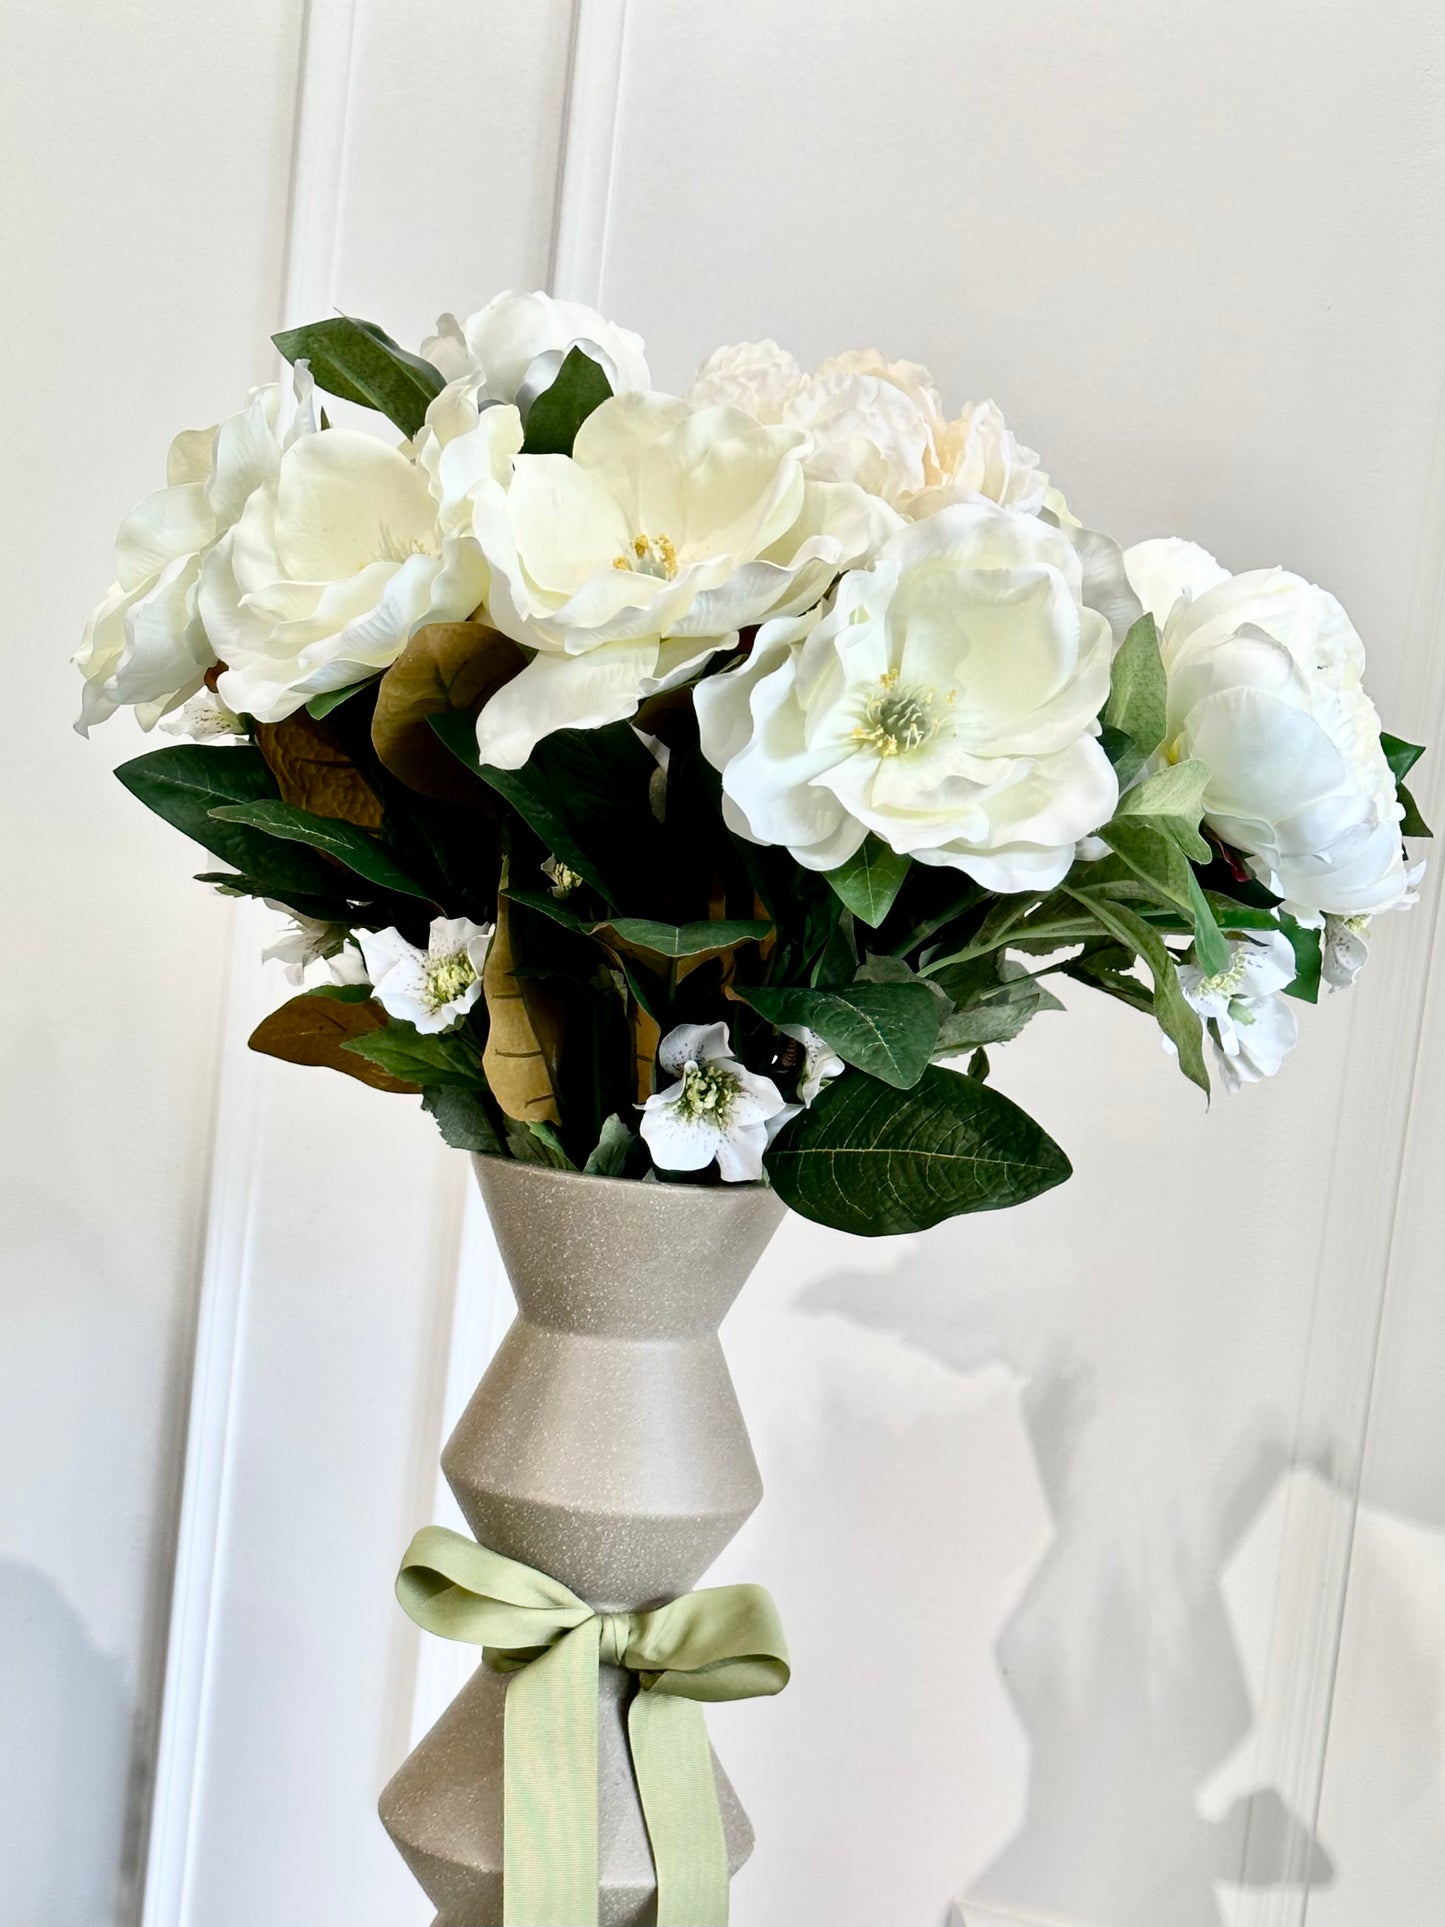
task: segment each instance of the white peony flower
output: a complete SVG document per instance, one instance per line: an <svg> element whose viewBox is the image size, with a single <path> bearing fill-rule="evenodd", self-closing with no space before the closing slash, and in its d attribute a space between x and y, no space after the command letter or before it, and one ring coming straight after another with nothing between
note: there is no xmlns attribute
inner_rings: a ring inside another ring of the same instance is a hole
<svg viewBox="0 0 1445 1927"><path fill-rule="evenodd" d="M1321 941L1321 976L1334 990L1351 987L1368 958L1368 941L1372 920L1367 914L1345 918L1326 914Z"/></svg>
<svg viewBox="0 0 1445 1927"><path fill-rule="evenodd" d="M409 944L395 928L356 933L375 995L389 1015L411 1024L418 1032L430 1034L447 1031L471 1009L482 991L481 975L492 933L491 926L479 926L464 918L433 919L426 951Z"/></svg>
<svg viewBox="0 0 1445 1927"><path fill-rule="evenodd" d="M536 652L522 672L493 696L477 720L481 760L505 768L521 767L539 739L562 727L596 727L632 715L641 697L682 680L713 652L733 645L739 627L816 602L839 571L869 552L897 525L889 510L857 489L809 480L803 473L796 431L763 427L732 409L691 410L682 402L656 395L623 395L605 402L581 425L571 457L521 454L521 423L514 408L485 409L473 430L450 439L437 460L446 529L468 527L491 571L486 610L495 627Z"/></svg>
<svg viewBox="0 0 1445 1927"><path fill-rule="evenodd" d="M1231 577L1205 550L1179 540L1140 543L1125 554L1130 581L1158 622L1168 682L1167 756L1199 759L1210 769L1204 819L1225 843L1248 856L1252 870L1302 923L1318 926L1326 913L1344 917L1375 913L1405 900L1412 878L1405 865L1395 782L1381 747L1379 717L1362 686L1364 647L1336 598L1299 577L1277 568Z"/></svg>
<svg viewBox="0 0 1445 1927"><path fill-rule="evenodd" d="M238 738L247 735L244 724L213 691L203 686L199 691L166 717L159 725L163 733L197 743Z"/></svg>
<svg viewBox="0 0 1445 1927"><path fill-rule="evenodd" d="M728 1182L758 1181L763 1176L762 1157L773 1134L797 1109L787 1105L772 1080L749 1071L731 1057L728 1026L721 1022L710 1025L683 1025L663 1038L658 1055L659 1066L678 1081L646 1099L639 1129L656 1165L663 1170L699 1170L716 1160L721 1177Z"/></svg>
<svg viewBox="0 0 1445 1927"><path fill-rule="evenodd" d="M348 686L390 665L424 622L463 620L475 610L486 588L486 573L473 543L442 531L428 471L399 450L363 433L333 429L297 441L282 454L276 474L254 492L237 523L208 556L201 574L200 607L207 631L226 667L217 692L232 709L268 722L282 721L314 695Z"/></svg>
<svg viewBox="0 0 1445 1927"><path fill-rule="evenodd" d="M307 968L314 963L340 956L349 944L350 932L347 926L308 917L275 900L265 898L266 907L283 915L289 921L280 936L262 951L262 962L275 961L284 964L287 981L296 986L303 984Z"/></svg>
<svg viewBox="0 0 1445 1927"><path fill-rule="evenodd" d="M826 613L766 625L746 662L700 683L695 696L704 753L722 773L725 815L731 828L754 841L787 846L802 866L821 871L838 867L873 830L895 850L928 864L959 868L996 891L1048 890L1068 872L1078 841L1110 818L1118 797L1115 773L1098 742L1097 716L1109 687L1113 637L1106 617L1083 605L1083 564L1068 537L1044 522L991 507L959 505L905 528L886 545L872 569L845 574Z"/></svg>
<svg viewBox="0 0 1445 1927"><path fill-rule="evenodd" d="M1181 965L1178 973L1184 996L1205 1022L1225 1086L1232 1093L1244 1084L1275 1075L1298 1038L1298 1023L1291 1002L1280 993L1295 979L1294 950L1282 932L1273 933L1231 945L1231 961L1224 970L1209 977L1192 965Z"/></svg>
<svg viewBox="0 0 1445 1927"><path fill-rule="evenodd" d="M820 1094L825 1084L846 1071L846 1064L826 1041L806 1025L780 1025L782 1032L803 1047L803 1060L797 1081L797 1095L803 1107L809 1107Z"/></svg>
<svg viewBox="0 0 1445 1927"><path fill-rule="evenodd" d="M897 507L927 484L936 431L942 424L941 404L928 371L914 363L888 363L874 351L851 351L826 361L803 381L784 413L786 424L806 430L810 438L808 471L825 479L852 482Z"/></svg>
<svg viewBox="0 0 1445 1927"><path fill-rule="evenodd" d="M133 706L144 729L199 690L216 655L197 603L203 560L241 515L254 490L275 476L284 448L314 432L311 377L304 361L294 371L295 407L289 427L283 428L287 400L279 383L253 389L245 408L214 428L181 432L170 445L166 488L145 499L123 522L115 546L117 581L91 617L75 661L86 681L77 729L82 734L123 706Z"/></svg>
<svg viewBox="0 0 1445 1927"><path fill-rule="evenodd" d="M578 346L603 368L615 394L651 387L642 338L609 322L590 307L542 294L504 291L462 323L449 313L439 317L436 334L424 340L421 351L450 382L465 379L475 383L483 400L521 403L524 412L532 399L550 385L571 347Z"/></svg>
<svg viewBox="0 0 1445 1927"><path fill-rule="evenodd" d="M954 501L987 501L1028 514L1036 514L1047 505L1064 508L1062 498L1050 490L1047 474L1039 467L1039 456L1016 440L995 403L988 401L968 405L957 419L943 423L935 432L927 487L906 502L907 512L916 518L927 515Z"/></svg>
<svg viewBox="0 0 1445 1927"><path fill-rule="evenodd" d="M762 424L777 425L784 421L789 407L804 382L803 372L793 356L770 339L755 343L745 343L719 348L704 361L684 398L692 408L726 406L740 410Z"/></svg>

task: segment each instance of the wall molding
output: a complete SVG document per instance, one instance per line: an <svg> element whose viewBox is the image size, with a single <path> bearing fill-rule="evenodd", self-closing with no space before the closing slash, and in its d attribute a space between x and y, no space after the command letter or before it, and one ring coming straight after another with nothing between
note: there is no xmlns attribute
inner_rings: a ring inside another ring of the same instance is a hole
<svg viewBox="0 0 1445 1927"><path fill-rule="evenodd" d="M563 114L549 280L553 295L602 307L608 246L627 19L627 0L574 0L568 75Z"/></svg>
<svg viewBox="0 0 1445 1927"><path fill-rule="evenodd" d="M247 1048L247 1038L272 1003L259 955L271 929L261 905L245 900L234 905L196 1328L163 1694L140 1927L184 1927L190 1918L199 1789L203 1778L218 1574L223 1558L240 1338L244 1325L264 1114L264 1062ZM307 0L300 27L287 216L281 326L310 318L330 308L343 204L357 0Z"/></svg>

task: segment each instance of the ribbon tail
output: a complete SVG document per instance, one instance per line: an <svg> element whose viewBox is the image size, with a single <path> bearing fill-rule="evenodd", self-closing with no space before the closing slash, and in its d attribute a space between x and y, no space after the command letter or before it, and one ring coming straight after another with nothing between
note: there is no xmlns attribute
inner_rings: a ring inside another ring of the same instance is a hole
<svg viewBox="0 0 1445 1927"><path fill-rule="evenodd" d="M729 1877L727 1850L703 1708L691 1699L640 1690L631 1703L628 1724L632 1759L652 1851L658 1892L657 1927L728 1927Z"/></svg>
<svg viewBox="0 0 1445 1927"><path fill-rule="evenodd" d="M598 1684L600 1621L594 1617L575 1629L509 1680L504 1707L504 1863L503 1916L506 1927L598 1927Z"/></svg>

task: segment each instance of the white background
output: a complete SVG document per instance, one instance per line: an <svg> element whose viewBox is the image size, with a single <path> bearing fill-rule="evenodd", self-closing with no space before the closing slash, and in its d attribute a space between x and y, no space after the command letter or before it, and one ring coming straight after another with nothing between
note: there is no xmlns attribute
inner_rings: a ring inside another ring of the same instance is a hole
<svg viewBox="0 0 1445 1927"><path fill-rule="evenodd" d="M464 1170L407 1102L245 1055L244 1034L285 985L254 962L264 932L188 881L203 863L108 777L142 742L123 718L81 743L69 654L101 589L119 515L160 481L169 434L231 411L270 367L270 329L342 306L415 342L439 311L552 280L645 334L658 381L678 386L714 342L775 333L805 359L864 342L930 362L952 400L992 393L1086 519L1124 538L1188 532L1237 568L1283 560L1340 593L1369 643L1374 692L1398 732L1445 742L1445 475L1439 446L1445 354L1445 21L1422 0L1298 1L737 0L711 11L652 0L332 0L8 2L0 15L3 469L5 1330L0 1378L0 1927L89 1927L136 1920L150 1855L149 1927L405 1927L430 1915L371 1816L376 1792L456 1673L451 1655L423 1654L389 1598L399 1548L438 1509L435 1450L506 1309ZM1071 1152L1075 1181L1024 1210L867 1246L789 1220L724 1333L769 1494L718 1570L772 1586L793 1642L796 1682L779 1702L717 1711L714 1734L760 1834L735 1896L737 1927L986 1927L1012 1918L1093 1927L1445 1927L1445 1454L1441 1453L1443 1087L1433 889L1388 929L1358 990L1320 1006L1283 1078L1207 1114L1132 1014L1083 999L999 1055L995 1075ZM202 1339L155 1826L151 1809L196 1330Z"/></svg>

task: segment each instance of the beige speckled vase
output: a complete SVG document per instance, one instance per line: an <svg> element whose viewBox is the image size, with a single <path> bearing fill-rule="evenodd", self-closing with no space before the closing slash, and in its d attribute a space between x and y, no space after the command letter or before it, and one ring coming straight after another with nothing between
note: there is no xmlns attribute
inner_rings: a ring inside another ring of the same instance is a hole
<svg viewBox="0 0 1445 1927"><path fill-rule="evenodd" d="M691 1589L757 1505L762 1486L718 1337L718 1327L784 1215L776 1195L761 1186L691 1187L594 1178L477 1157L478 1176L519 1312L444 1451L443 1471L477 1540L556 1577L599 1609L644 1609ZM499 1927L502 1920L502 1712L506 1679L482 1666L394 1776L380 1799L382 1821L438 1912L434 1927ZM600 1927L646 1927L656 1919L652 1861L625 1740L629 1676L603 1667L599 1719ZM752 1850L752 1830L720 1767L715 1766L733 1872Z"/></svg>

